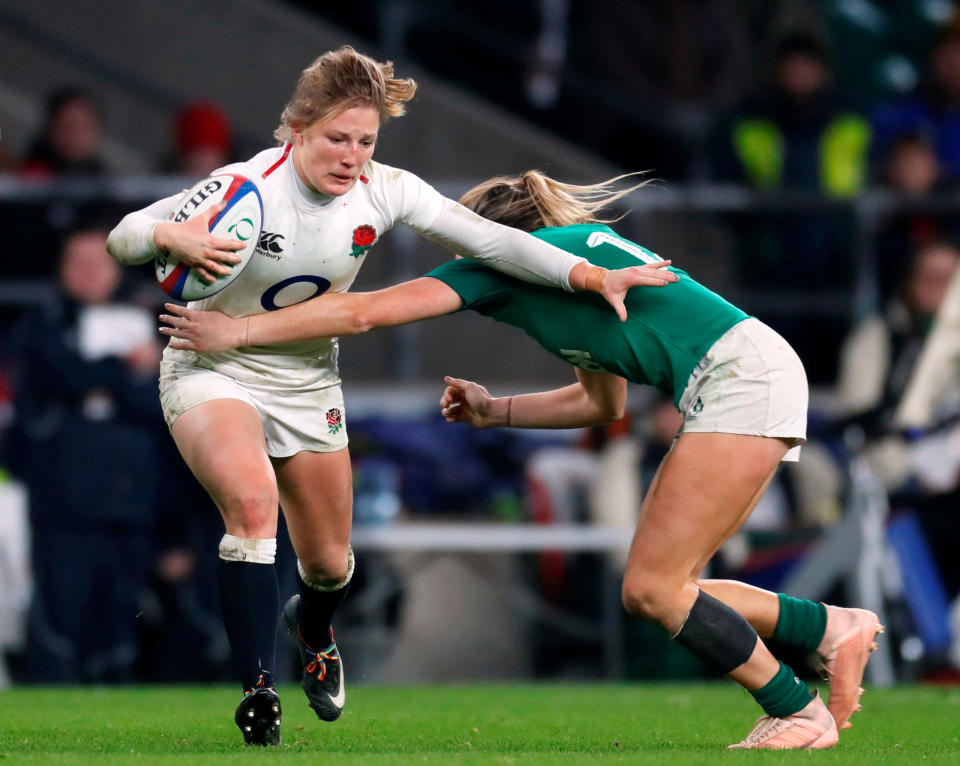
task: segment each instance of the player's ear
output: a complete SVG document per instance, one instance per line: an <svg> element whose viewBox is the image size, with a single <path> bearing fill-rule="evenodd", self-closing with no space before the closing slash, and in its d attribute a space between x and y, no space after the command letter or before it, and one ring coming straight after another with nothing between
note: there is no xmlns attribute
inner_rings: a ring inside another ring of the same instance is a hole
<svg viewBox="0 0 960 766"><path fill-rule="evenodd" d="M293 143L298 146L303 146L305 139L306 126L300 123L294 123L290 125L293 132Z"/></svg>

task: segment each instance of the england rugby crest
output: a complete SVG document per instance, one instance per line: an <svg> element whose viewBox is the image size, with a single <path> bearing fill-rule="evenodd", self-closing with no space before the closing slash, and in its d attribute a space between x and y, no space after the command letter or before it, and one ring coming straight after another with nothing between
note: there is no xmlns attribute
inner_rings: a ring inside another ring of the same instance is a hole
<svg viewBox="0 0 960 766"><path fill-rule="evenodd" d="M351 255L358 258L369 250L375 242L377 237L377 233L373 226L367 225L361 225L354 230L351 251Z"/></svg>
<svg viewBox="0 0 960 766"><path fill-rule="evenodd" d="M342 411L338 408L329 408L326 413L326 419L329 431L331 434L335 434L339 433L343 426L342 417Z"/></svg>

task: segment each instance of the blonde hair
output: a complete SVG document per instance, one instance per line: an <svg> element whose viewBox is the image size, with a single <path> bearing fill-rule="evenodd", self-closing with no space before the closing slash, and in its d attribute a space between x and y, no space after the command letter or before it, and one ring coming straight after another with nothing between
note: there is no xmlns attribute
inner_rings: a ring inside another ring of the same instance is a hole
<svg viewBox="0 0 960 766"><path fill-rule="evenodd" d="M393 62L379 62L354 50L351 46L345 45L336 50L324 53L302 72L296 87L281 116L281 122L274 132L274 137L281 142L291 141L295 130L301 131L320 121L324 122L353 107L370 107L377 110L381 124L390 118L404 115L406 102L413 98L417 88L415 80L394 78Z"/></svg>
<svg viewBox="0 0 960 766"><path fill-rule="evenodd" d="M641 173L628 173L598 183L587 185L575 185L554 180L538 170L530 170L519 176L502 176L490 179L474 187L461 196L460 203L487 219L529 232L547 226L564 226L583 223L613 223L624 216L608 219L598 217L599 211L650 182L646 180L618 191L615 186L624 179L633 177Z"/></svg>

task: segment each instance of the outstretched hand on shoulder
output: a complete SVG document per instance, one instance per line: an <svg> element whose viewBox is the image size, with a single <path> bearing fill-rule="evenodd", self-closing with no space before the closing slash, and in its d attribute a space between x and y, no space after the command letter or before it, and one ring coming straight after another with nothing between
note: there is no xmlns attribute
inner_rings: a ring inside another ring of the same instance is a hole
<svg viewBox="0 0 960 766"><path fill-rule="evenodd" d="M616 311L621 321L625 321L627 317L627 311L625 305L625 298L629 289L633 287L661 287L673 282L678 281L679 277L668 269L672 261L667 260L653 264L648 264L606 271L601 284L600 293Z"/></svg>

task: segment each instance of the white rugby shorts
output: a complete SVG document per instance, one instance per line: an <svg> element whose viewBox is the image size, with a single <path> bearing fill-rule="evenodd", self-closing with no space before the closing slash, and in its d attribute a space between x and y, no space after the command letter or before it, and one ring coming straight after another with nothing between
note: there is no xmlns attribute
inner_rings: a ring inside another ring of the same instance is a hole
<svg viewBox="0 0 960 766"><path fill-rule="evenodd" d="M808 385L802 362L787 342L773 330L755 318L749 318L740 322L718 339L700 361L690 376L679 404L679 409L684 419L679 433L710 432L742 434L781 438L793 444L782 460L791 462L799 459L800 446L805 442L808 400Z"/></svg>
<svg viewBox="0 0 960 766"><path fill-rule="evenodd" d="M339 385L294 389L286 388L279 392L274 387L250 381L242 381L215 371L205 369L178 361L165 359L161 364L159 383L161 407L168 427L172 429L174 421L183 413L200 404L217 399L230 398L247 402L260 414L269 456L279 458L288 457L302 451L333 452L345 448L348 443L343 396Z"/></svg>

